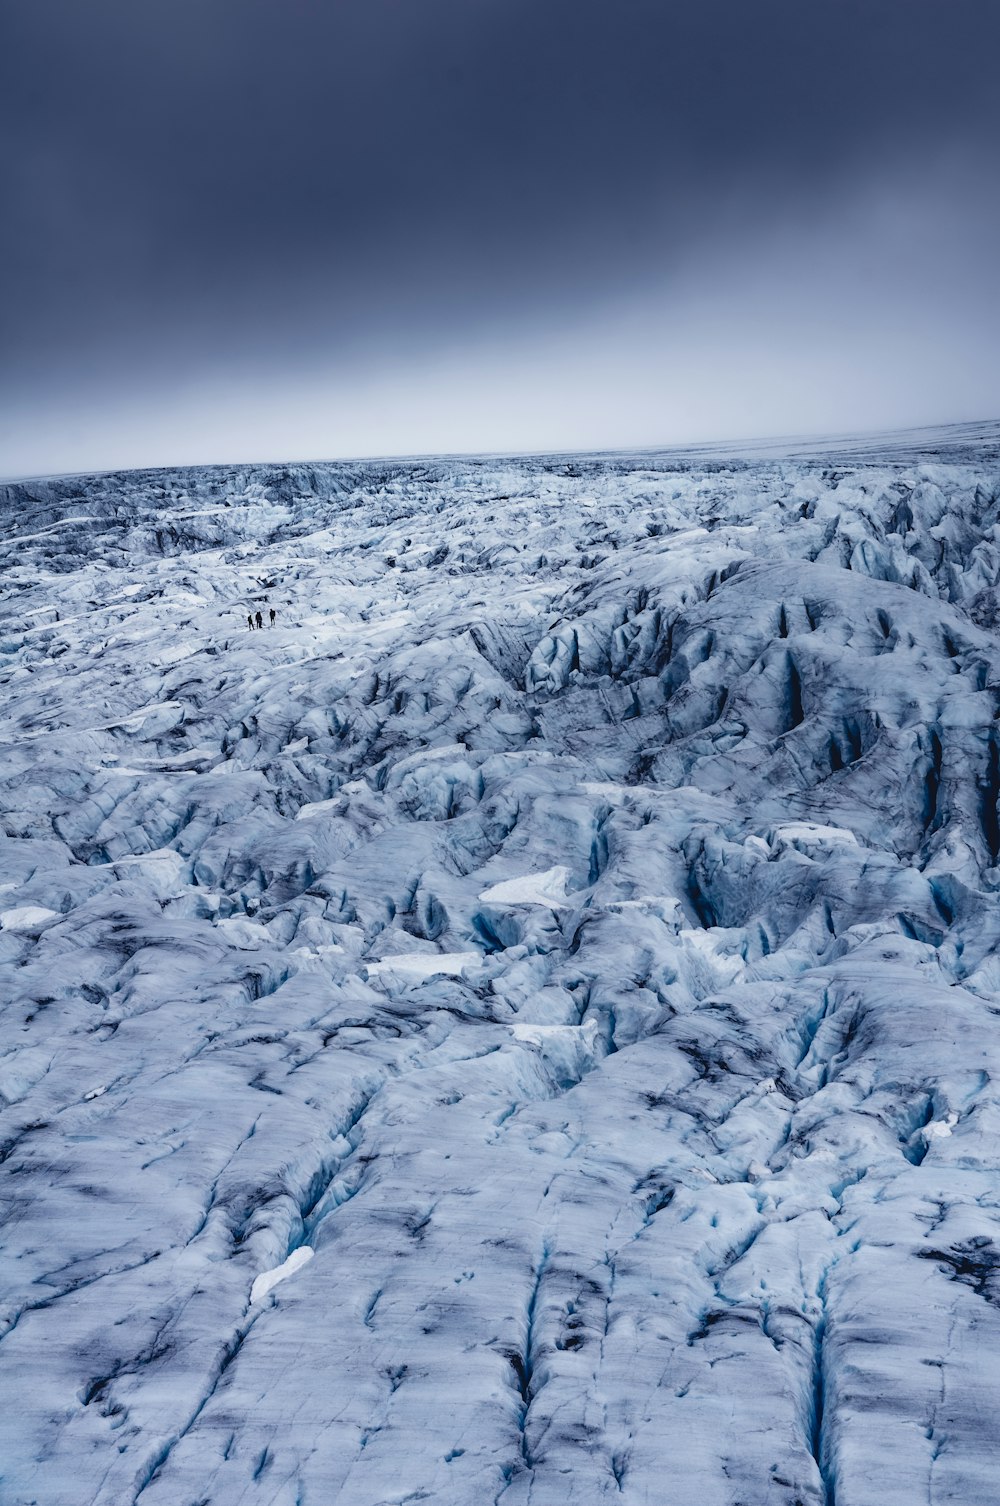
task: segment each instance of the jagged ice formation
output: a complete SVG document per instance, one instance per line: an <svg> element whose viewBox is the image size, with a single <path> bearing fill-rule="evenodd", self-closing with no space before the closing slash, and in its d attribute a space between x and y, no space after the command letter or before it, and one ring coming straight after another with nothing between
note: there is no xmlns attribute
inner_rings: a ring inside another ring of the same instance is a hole
<svg viewBox="0 0 1000 1506"><path fill-rule="evenodd" d="M987 1506L1000 1462L1000 813L1000 429L987 425L733 460L718 453L228 468L73 478L3 487L2 755L0 1497L5 1506L376 1506L424 1500L447 1506ZM275 629L249 633L245 614L266 599L279 611Z"/></svg>

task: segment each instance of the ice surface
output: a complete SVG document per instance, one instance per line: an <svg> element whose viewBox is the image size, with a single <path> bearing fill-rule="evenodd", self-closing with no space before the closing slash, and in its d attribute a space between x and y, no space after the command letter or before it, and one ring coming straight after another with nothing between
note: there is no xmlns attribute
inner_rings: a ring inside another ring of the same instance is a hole
<svg viewBox="0 0 1000 1506"><path fill-rule="evenodd" d="M28 905L0 911L0 928L10 931L35 931L50 921L58 918L58 912L42 906Z"/></svg>
<svg viewBox="0 0 1000 1506"><path fill-rule="evenodd" d="M552 909L567 908L566 884L570 876L570 869L558 865L543 872L499 882L481 893L480 900L512 904L540 904Z"/></svg>
<svg viewBox="0 0 1000 1506"><path fill-rule="evenodd" d="M256 1277L251 1288L250 1297L251 1306L259 1303L279 1284L297 1271L311 1260L315 1252L309 1245L299 1245L292 1251L281 1265Z"/></svg>
<svg viewBox="0 0 1000 1506"><path fill-rule="evenodd" d="M366 970L369 976L384 974L411 975L419 980L436 975L459 975L466 966L479 964L482 954L476 951L465 951L453 953L440 952L395 954L380 961L368 963Z"/></svg>
<svg viewBox="0 0 1000 1506"><path fill-rule="evenodd" d="M425 1500L444 1506L993 1506L1000 1455L1000 606L1000 430L990 425L731 455L720 452L161 471L26 483L1 489L3 529L0 1152L4 1204L0 1302L0 1496L5 1506L386 1506ZM246 613L275 606L276 627L248 632Z"/></svg>

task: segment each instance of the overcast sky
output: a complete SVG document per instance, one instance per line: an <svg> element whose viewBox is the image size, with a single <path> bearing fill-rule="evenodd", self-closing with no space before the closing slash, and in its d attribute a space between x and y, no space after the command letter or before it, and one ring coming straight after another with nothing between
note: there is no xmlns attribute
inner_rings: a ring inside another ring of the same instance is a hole
<svg viewBox="0 0 1000 1506"><path fill-rule="evenodd" d="M3 169L0 239L0 475L202 461L641 445L1000 416L1000 113L996 106L999 0L90 0L3 0L0 60Z"/></svg>

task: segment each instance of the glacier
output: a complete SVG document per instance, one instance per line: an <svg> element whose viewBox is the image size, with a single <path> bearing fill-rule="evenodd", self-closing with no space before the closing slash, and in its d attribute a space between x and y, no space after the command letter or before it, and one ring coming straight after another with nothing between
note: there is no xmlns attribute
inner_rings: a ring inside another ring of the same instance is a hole
<svg viewBox="0 0 1000 1506"><path fill-rule="evenodd" d="M989 1506L1000 1460L1000 424L837 440L608 455L204 467L17 482L0 487L3 522L0 1159L0 1499L8 1506L481 1506Z"/></svg>

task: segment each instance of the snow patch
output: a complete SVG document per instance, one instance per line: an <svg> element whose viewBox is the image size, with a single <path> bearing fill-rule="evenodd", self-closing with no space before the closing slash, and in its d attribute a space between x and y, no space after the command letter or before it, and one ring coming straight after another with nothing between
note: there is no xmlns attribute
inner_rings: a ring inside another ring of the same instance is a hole
<svg viewBox="0 0 1000 1506"><path fill-rule="evenodd" d="M566 888L570 875L569 868L558 865L539 873L526 875L498 882L480 893L480 901L504 904L529 904L542 905L552 909L568 908Z"/></svg>
<svg viewBox="0 0 1000 1506"><path fill-rule="evenodd" d="M953 1129L958 1122L959 1116L956 1112L950 1112L945 1119L933 1121L924 1126L922 1133L927 1141L946 1138L952 1134Z"/></svg>
<svg viewBox="0 0 1000 1506"><path fill-rule="evenodd" d="M297 1272L313 1258L315 1252L311 1246L303 1245L296 1248L281 1265L257 1276L252 1285L250 1295L250 1305L257 1305L279 1284Z"/></svg>
<svg viewBox="0 0 1000 1506"><path fill-rule="evenodd" d="M784 846L793 847L806 852L811 850L830 851L839 847L858 848L860 844L852 831L843 828L813 823L787 823L773 828L773 845L779 849Z"/></svg>
<svg viewBox="0 0 1000 1506"><path fill-rule="evenodd" d="M465 968L481 964L483 954L466 950L465 952L428 954L422 953L405 953L364 964L370 976L397 974L423 978L439 975L459 976Z"/></svg>
<svg viewBox="0 0 1000 1506"><path fill-rule="evenodd" d="M60 917L59 912L40 906L24 906L14 908L0 913L0 928L14 932L27 932L35 930Z"/></svg>

